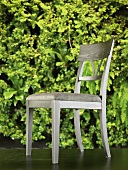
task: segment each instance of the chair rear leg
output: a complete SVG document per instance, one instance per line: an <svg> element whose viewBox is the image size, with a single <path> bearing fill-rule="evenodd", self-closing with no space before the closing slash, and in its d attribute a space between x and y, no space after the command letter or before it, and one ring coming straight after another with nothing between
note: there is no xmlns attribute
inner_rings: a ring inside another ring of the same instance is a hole
<svg viewBox="0 0 128 170"><path fill-rule="evenodd" d="M82 143L81 133L80 126L80 119L79 110L75 110L74 115L74 120L75 132L77 143L78 146L81 152L83 152L84 151Z"/></svg>
<svg viewBox="0 0 128 170"><path fill-rule="evenodd" d="M33 116L33 109L28 107L28 105L25 106L27 107L26 110L27 115L25 116L27 116L26 119L26 156L27 156L31 155L32 141L32 130Z"/></svg>
<svg viewBox="0 0 128 170"><path fill-rule="evenodd" d="M109 145L108 140L107 130L106 121L106 109L102 109L100 112L100 121L101 129L101 133L103 144L107 157L111 157Z"/></svg>
<svg viewBox="0 0 128 170"><path fill-rule="evenodd" d="M59 102L57 101L53 101L52 104L52 162L53 164L57 164L58 163L59 155L59 137L60 121L60 111Z"/></svg>

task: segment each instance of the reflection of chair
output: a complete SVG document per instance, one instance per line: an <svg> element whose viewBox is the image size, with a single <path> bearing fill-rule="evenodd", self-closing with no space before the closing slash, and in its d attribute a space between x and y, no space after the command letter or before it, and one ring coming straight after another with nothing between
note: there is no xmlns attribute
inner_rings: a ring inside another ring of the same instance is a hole
<svg viewBox="0 0 128 170"><path fill-rule="evenodd" d="M111 157L108 143L106 123L106 93L109 70L112 54L114 44L114 40L112 39L105 42L101 43L86 45L81 45L80 48L80 53L78 59L80 63L78 70L76 81L75 89L74 93L68 93L58 92L46 93L34 94L27 97L26 102L27 116L26 141L26 155L31 155L32 135L32 125L33 109L36 108L51 108L52 110L52 160L53 164L58 163L59 147L59 138L60 116L60 109L63 108L70 108L75 109L74 120L75 128L75 132L78 146L81 152L82 151L83 151L80 128L79 109L96 109L100 110L101 133L102 135L103 145L105 149L107 157ZM87 94L80 94L80 89L81 81L87 81L98 80L101 79L101 84L100 93L99 95ZM84 67L85 62L87 61L91 62L93 75L89 76L82 75L88 71L86 71ZM104 64L104 70L103 68L102 64L103 66Z"/></svg>

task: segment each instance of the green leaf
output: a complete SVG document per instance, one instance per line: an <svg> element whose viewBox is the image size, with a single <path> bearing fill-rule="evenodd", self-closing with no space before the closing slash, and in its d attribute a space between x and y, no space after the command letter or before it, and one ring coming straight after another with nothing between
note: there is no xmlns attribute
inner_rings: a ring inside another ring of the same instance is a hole
<svg viewBox="0 0 128 170"><path fill-rule="evenodd" d="M19 96L15 96L15 99L18 100L22 101L24 99L24 95L23 94Z"/></svg>
<svg viewBox="0 0 128 170"><path fill-rule="evenodd" d="M45 20L44 22L44 20L39 20L37 23L38 26L42 29L43 29L44 25Z"/></svg>
<svg viewBox="0 0 128 170"><path fill-rule="evenodd" d="M65 64L64 62L56 62L56 66L61 66Z"/></svg>
<svg viewBox="0 0 128 170"><path fill-rule="evenodd" d="M84 117L87 122L89 122L89 121L91 117L90 118L90 113L84 113Z"/></svg>
<svg viewBox="0 0 128 170"><path fill-rule="evenodd" d="M13 97L13 96L16 92L17 91L12 91L10 92L4 92L4 94L3 94L5 98L5 99L9 99Z"/></svg>
<svg viewBox="0 0 128 170"><path fill-rule="evenodd" d="M66 58L70 61L72 61L74 58L74 56L70 55L66 55Z"/></svg>
<svg viewBox="0 0 128 170"><path fill-rule="evenodd" d="M44 4L45 3L40 2L40 7L45 10L49 10L50 8L51 7Z"/></svg>

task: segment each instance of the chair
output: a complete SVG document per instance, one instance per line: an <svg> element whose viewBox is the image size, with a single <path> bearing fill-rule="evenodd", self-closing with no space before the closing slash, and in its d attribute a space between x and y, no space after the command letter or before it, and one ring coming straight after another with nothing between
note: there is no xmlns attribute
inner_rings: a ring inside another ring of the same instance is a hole
<svg viewBox="0 0 128 170"><path fill-rule="evenodd" d="M74 119L75 133L78 146L81 152L85 151L84 150L82 144L81 134L80 127L80 123L79 110L82 109L96 109L100 110L100 115L101 133L103 144L106 154L107 157L111 157L108 141L106 123L106 98L107 84L110 65L112 54L114 44L114 40L110 38L110 40L101 43L85 45L85 44L80 46L80 52L78 58L78 60L80 63L77 74L75 88L74 93L55 92L47 93L33 94L27 97L26 102L26 112L27 116L26 125L26 156L31 155L32 139L32 131L33 113L33 109L36 108L51 108L52 110L52 163L54 164L58 163L59 151L59 138L60 118L60 109L63 108L71 108L75 110L74 113ZM97 80L101 79L100 95L88 94L81 94L80 91L81 81L87 81ZM85 69L84 70L84 65L85 61L90 61L92 64L92 69L94 74L90 76L84 76L83 73ZM101 65L104 64L105 62L105 67L103 71L103 73L101 73ZM97 65L97 70L95 67L94 62L99 62L99 65Z"/></svg>

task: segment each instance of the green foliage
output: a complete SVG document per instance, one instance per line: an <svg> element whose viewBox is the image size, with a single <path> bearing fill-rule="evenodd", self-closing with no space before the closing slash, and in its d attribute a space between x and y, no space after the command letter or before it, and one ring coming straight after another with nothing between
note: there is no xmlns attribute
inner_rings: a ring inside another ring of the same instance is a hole
<svg viewBox="0 0 128 170"><path fill-rule="evenodd" d="M125 32L125 38L124 40L120 40L120 42L122 45L122 53L119 58L120 62L118 65L117 69L118 69L117 73L117 77L114 83L115 83L114 89L115 91L113 98L114 112L114 116L118 118L118 124L122 124L122 123L126 125L127 128L128 126L128 94L128 89L127 82L128 72L127 74L128 66L127 67L128 59L128 30L126 27L124 34ZM121 50L119 46L116 47L120 50ZM120 121L119 118L118 113L119 115L120 113ZM115 99L117 98L118 100Z"/></svg>
<svg viewBox="0 0 128 170"><path fill-rule="evenodd" d="M0 77L0 133L13 139L20 139L23 144L25 144L25 122L26 118L25 113L25 100L28 95L37 92L64 91L73 92L74 88L77 67L78 65L77 58L79 50L80 44L94 43L107 40L113 35L115 36L115 45L108 87L108 100L109 98L107 109L109 136L110 146L123 146L127 145L127 138L128 134L127 127L128 121L127 110L128 102L127 95L128 91L127 86L127 61L128 49L127 42L128 35L127 24L127 16L120 13L120 10L127 6L127 1L97 0L82 0L64 0L58 1L54 0L50 2L43 2L40 0L33 0L29 1L23 0L0 0L0 7ZM100 133L99 117L97 112L85 111L81 111L81 122L83 143L85 148L101 147L102 145ZM44 109L36 109L34 116L33 136L33 140L40 140L44 139L49 135L51 135L51 114L50 110ZM74 137L73 116L73 111L67 109L61 111L61 122L60 145L62 147L72 147L75 143ZM83 89L88 93L97 93L99 89L99 82L95 83L86 83L82 85L82 91ZM50 141L46 144L50 147ZM122 133L123 130L127 133ZM113 107L111 104L113 100Z"/></svg>

